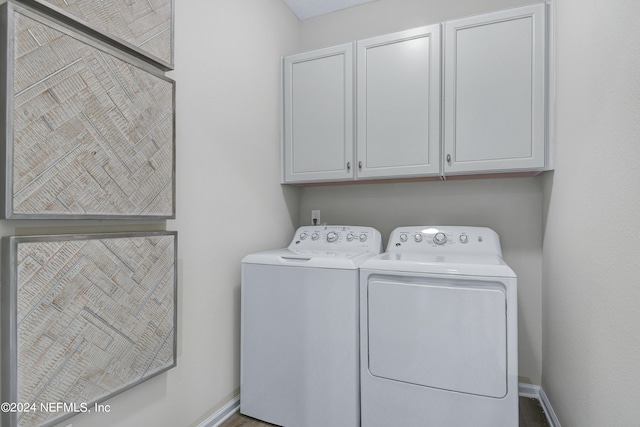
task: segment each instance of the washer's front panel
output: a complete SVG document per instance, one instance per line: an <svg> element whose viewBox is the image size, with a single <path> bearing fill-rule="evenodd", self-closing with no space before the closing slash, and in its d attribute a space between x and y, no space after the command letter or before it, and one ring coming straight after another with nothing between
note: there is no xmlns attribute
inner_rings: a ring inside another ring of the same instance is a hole
<svg viewBox="0 0 640 427"><path fill-rule="evenodd" d="M359 413L358 348L358 271L246 264L242 266L241 381L241 413L278 425L288 427L305 426L312 427L339 426L350 427L360 425Z"/></svg>
<svg viewBox="0 0 640 427"><path fill-rule="evenodd" d="M450 281L408 277L401 280L392 280L377 276L371 276L367 286L369 319L368 334L369 371L375 376L422 386L498 398L505 397L507 390L506 289L497 282Z"/></svg>

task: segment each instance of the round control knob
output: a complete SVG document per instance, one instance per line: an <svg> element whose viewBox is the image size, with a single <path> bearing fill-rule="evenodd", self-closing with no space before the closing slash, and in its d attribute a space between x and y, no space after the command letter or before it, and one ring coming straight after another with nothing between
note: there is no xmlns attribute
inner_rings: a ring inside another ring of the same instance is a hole
<svg viewBox="0 0 640 427"><path fill-rule="evenodd" d="M401 234L399 239L400 239L401 242L406 242L408 240L408 236L405 234Z"/></svg>
<svg viewBox="0 0 640 427"><path fill-rule="evenodd" d="M419 234L415 234L414 239L415 241L419 243L420 242L424 239L423 238L422 234L418 233Z"/></svg>
<svg viewBox="0 0 640 427"><path fill-rule="evenodd" d="M365 242L367 240L368 236L365 234L360 234L359 239L361 242Z"/></svg>
<svg viewBox="0 0 640 427"><path fill-rule="evenodd" d="M301 241L302 240L305 240L308 236L309 235L305 232L302 232L299 237Z"/></svg>
<svg viewBox="0 0 640 427"><path fill-rule="evenodd" d="M432 241L438 245L442 245L446 243L447 239L446 235L442 232L439 232L435 234Z"/></svg>
<svg viewBox="0 0 640 427"><path fill-rule="evenodd" d="M349 241L350 242L354 240L355 236L353 233L349 233L346 238L348 242Z"/></svg>
<svg viewBox="0 0 640 427"><path fill-rule="evenodd" d="M327 242L331 243L337 241L339 236L338 235L336 232L329 232L327 235Z"/></svg>
<svg viewBox="0 0 640 427"><path fill-rule="evenodd" d="M466 244L467 242L468 244L468 236L464 234L461 234L459 238L460 243Z"/></svg>
<svg viewBox="0 0 640 427"><path fill-rule="evenodd" d="M317 233L313 233L311 237L313 241L314 240L317 240L319 238L319 234Z"/></svg>

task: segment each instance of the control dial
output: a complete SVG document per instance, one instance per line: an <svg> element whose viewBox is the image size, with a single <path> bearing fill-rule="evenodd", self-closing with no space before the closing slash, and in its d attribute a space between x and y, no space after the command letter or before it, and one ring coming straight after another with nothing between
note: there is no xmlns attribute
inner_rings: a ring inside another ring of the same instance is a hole
<svg viewBox="0 0 640 427"><path fill-rule="evenodd" d="M300 235L300 239L303 240L305 240L307 238L308 234L306 232L302 232Z"/></svg>
<svg viewBox="0 0 640 427"><path fill-rule="evenodd" d="M314 239L314 241L317 240L318 240L319 236L319 234L314 232L311 237L313 241Z"/></svg>
<svg viewBox="0 0 640 427"><path fill-rule="evenodd" d="M464 234L462 234L461 236L460 234L459 241L464 244L468 243L468 236Z"/></svg>
<svg viewBox="0 0 640 427"><path fill-rule="evenodd" d="M347 236L346 239L350 242L354 240L355 236L354 234L350 232Z"/></svg>
<svg viewBox="0 0 640 427"><path fill-rule="evenodd" d="M435 234L433 238L433 242L438 245L442 245L446 243L447 239L446 234L442 232L439 232Z"/></svg>
<svg viewBox="0 0 640 427"><path fill-rule="evenodd" d="M327 235L327 242L332 243L337 241L339 236L336 232L329 232Z"/></svg>
<svg viewBox="0 0 640 427"><path fill-rule="evenodd" d="M360 234L359 239L361 242L365 242L366 241L368 237L367 235L363 233L364 234Z"/></svg>
<svg viewBox="0 0 640 427"><path fill-rule="evenodd" d="M405 242L409 239L408 238L407 234L401 234L399 239L400 239L401 242Z"/></svg>
<svg viewBox="0 0 640 427"><path fill-rule="evenodd" d="M423 238L422 234L419 233L415 234L414 239L414 240L419 243L420 242L424 239Z"/></svg>

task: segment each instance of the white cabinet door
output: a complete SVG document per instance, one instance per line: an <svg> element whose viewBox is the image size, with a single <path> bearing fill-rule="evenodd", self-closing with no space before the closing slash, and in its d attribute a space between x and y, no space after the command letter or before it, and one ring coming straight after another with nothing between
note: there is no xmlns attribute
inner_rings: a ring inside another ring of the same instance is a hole
<svg viewBox="0 0 640 427"><path fill-rule="evenodd" d="M444 83L444 174L498 172L524 170L543 170L545 166L545 102L546 52L545 4L539 4L446 22L444 40L445 60Z"/></svg>
<svg viewBox="0 0 640 427"><path fill-rule="evenodd" d="M291 56L284 58L284 140L284 182L312 182L349 180L354 178L353 154L353 44L349 43L337 46Z"/></svg>
<svg viewBox="0 0 640 427"><path fill-rule="evenodd" d="M440 170L440 24L368 39L357 42L357 178L400 177L438 175Z"/></svg>

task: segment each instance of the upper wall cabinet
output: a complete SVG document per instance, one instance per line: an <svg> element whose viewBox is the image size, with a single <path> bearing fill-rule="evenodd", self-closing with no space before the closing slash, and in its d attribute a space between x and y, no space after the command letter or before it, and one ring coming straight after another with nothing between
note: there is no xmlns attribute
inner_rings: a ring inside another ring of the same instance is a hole
<svg viewBox="0 0 640 427"><path fill-rule="evenodd" d="M354 178L353 157L353 44L349 43L338 46L286 57L284 61L284 99L283 178L284 182L311 182L348 180Z"/></svg>
<svg viewBox="0 0 640 427"><path fill-rule="evenodd" d="M413 30L357 41L357 178L401 177L438 175L440 170L440 25L434 25Z"/></svg>
<svg viewBox="0 0 640 427"><path fill-rule="evenodd" d="M540 4L447 22L443 25L445 30L444 52L445 63L444 80L444 134L445 174L483 173L494 171L543 170L546 166L545 103L546 81L546 41L545 4Z"/></svg>
<svg viewBox="0 0 640 427"><path fill-rule="evenodd" d="M387 177L436 176L440 173L440 25L435 25L360 41L357 44L357 155L354 154L353 57L353 43L287 57L284 63L284 182L316 182Z"/></svg>
<svg viewBox="0 0 640 427"><path fill-rule="evenodd" d="M440 24L363 40L356 42L355 65L352 61L352 43L284 58L284 82L283 183L300 183L384 179L513 173L535 174L550 169L549 124L552 106L548 99L549 85L553 74L549 67L547 5L538 4L451 21ZM355 80L355 109L352 100L352 81Z"/></svg>

